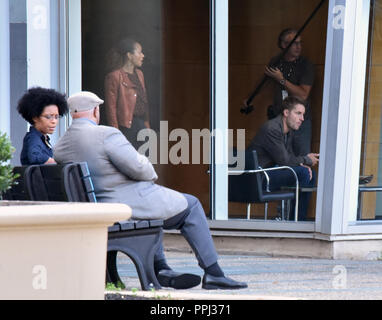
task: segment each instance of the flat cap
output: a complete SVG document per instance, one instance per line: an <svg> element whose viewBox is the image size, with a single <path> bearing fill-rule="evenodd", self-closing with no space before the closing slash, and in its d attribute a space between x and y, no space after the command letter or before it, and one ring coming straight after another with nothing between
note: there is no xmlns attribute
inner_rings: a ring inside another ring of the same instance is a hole
<svg viewBox="0 0 382 320"><path fill-rule="evenodd" d="M91 92L85 91L83 91L78 93L74 94L68 98L68 104L70 112L74 113L76 112L80 112L90 110L98 106L99 105L104 103L105 102L101 99L95 94Z"/></svg>

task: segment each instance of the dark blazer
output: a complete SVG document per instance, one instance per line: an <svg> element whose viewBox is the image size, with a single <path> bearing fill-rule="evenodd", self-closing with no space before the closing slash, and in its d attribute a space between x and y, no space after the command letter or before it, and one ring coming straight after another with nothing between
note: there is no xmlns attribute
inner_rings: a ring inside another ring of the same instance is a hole
<svg viewBox="0 0 382 320"><path fill-rule="evenodd" d="M258 155L259 165L264 168L271 167L276 165L283 166L283 165L290 166L298 166L301 164L312 166L312 163L308 156L296 156L293 151L293 147L294 132L290 131L285 135L283 131L283 126L282 115L277 116L277 117L267 121L261 128L251 142L248 150L256 150Z"/></svg>

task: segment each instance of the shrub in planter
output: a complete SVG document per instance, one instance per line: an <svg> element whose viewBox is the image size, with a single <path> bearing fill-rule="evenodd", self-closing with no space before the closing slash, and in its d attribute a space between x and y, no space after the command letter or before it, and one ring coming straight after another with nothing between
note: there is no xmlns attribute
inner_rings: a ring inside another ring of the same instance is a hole
<svg viewBox="0 0 382 320"><path fill-rule="evenodd" d="M12 155L15 150L6 134L0 134L0 199L3 192L9 189L15 182L15 180L19 175L12 173L12 167L9 162L12 158Z"/></svg>

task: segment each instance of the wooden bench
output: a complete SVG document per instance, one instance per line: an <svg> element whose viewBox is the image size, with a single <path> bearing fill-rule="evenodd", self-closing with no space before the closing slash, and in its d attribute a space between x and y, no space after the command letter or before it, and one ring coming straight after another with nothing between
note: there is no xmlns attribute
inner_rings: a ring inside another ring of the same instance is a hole
<svg viewBox="0 0 382 320"><path fill-rule="evenodd" d="M15 167L14 172L19 172L18 184L11 188L4 196L5 200L59 201L80 202L96 202L93 184L90 175L86 161L79 163L71 163L63 165L38 165ZM163 220L128 220L117 222L108 229L107 269L106 276L106 281L116 284L123 283L119 276L117 268L117 252L119 251L129 256L133 262L136 268L142 289L149 290L152 288L160 289L161 287L154 273L154 256L159 247L163 237Z"/></svg>

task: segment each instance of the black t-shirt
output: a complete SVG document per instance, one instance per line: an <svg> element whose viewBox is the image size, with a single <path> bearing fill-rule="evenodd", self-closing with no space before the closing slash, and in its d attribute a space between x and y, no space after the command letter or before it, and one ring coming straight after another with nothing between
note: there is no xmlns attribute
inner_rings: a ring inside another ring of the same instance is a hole
<svg viewBox="0 0 382 320"><path fill-rule="evenodd" d="M292 62L286 61L282 59L277 63L274 62L278 60L278 56L271 59L270 66L279 68L282 73L285 79L296 85L308 85L312 86L314 81L314 68L313 64L304 57L300 57L296 60ZM276 84L275 88L273 104L273 111L277 114L281 113L281 108L283 97L282 90L285 90L281 84ZM306 107L305 118L310 120L311 116L310 103L309 98L306 102Z"/></svg>

